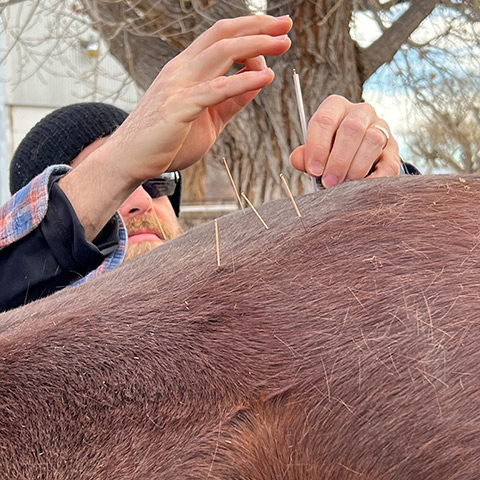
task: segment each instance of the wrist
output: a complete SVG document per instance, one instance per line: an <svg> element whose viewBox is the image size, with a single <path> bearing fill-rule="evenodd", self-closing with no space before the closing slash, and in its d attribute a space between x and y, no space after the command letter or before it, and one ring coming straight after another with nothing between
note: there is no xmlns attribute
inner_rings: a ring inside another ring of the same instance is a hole
<svg viewBox="0 0 480 480"><path fill-rule="evenodd" d="M129 173L122 170L121 164L116 164L106 141L104 146L100 147L85 158L79 165L58 181L59 186L68 198L78 218L85 230L87 240L92 241L98 234L132 192L141 184L140 180L132 177Z"/></svg>

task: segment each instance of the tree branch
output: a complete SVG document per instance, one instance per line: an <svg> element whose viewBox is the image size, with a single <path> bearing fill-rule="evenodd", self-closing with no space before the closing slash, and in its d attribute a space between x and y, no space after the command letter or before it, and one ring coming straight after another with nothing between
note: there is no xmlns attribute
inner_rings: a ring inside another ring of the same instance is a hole
<svg viewBox="0 0 480 480"><path fill-rule="evenodd" d="M372 12L387 11L393 7L407 2L409 0L389 0L382 3L378 0L358 0L358 5L356 5L356 9L367 10Z"/></svg>
<svg viewBox="0 0 480 480"><path fill-rule="evenodd" d="M416 0L411 2L410 6L406 12L396 21L392 25L385 33L367 48L359 54L362 74L362 80L365 81L382 65L388 62L392 59L403 43L405 43L413 32L432 11L439 2L439 0Z"/></svg>
<svg viewBox="0 0 480 480"><path fill-rule="evenodd" d="M9 6L26 1L24 0L3 0L5 1L0 1L0 8L8 7Z"/></svg>
<svg viewBox="0 0 480 480"><path fill-rule="evenodd" d="M24 2L26 0L3 0L5 1L0 1L0 13L2 13L4 9L13 5Z"/></svg>
<svg viewBox="0 0 480 480"><path fill-rule="evenodd" d="M123 64L138 86L145 90L151 83L165 63L185 48L197 37L217 20L221 18L244 15L251 13L244 0L231 0L227 2L212 1L210 7L203 6L202 2L195 0L186 2L174 0L136 1L134 10L129 7L129 2L122 0L81 0L84 12L88 14L94 28L98 30L109 45L111 53Z"/></svg>

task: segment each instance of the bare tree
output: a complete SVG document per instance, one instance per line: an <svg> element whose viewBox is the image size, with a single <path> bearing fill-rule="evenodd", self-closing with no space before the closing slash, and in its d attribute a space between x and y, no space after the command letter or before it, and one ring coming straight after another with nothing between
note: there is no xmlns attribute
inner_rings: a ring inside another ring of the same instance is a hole
<svg viewBox="0 0 480 480"><path fill-rule="evenodd" d="M258 202L277 197L281 194L280 172L290 171L290 181L295 191L300 193L305 187L305 178L300 173L291 171L288 160L289 153L301 140L292 82L292 68L296 68L301 76L307 111L312 113L322 99L332 93L338 93L357 101L361 99L363 82L381 65L391 60L396 52L418 26L432 11L439 1L433 0L417 0L413 2L402 2L408 6L404 14L368 48L361 50L351 36L350 23L356 6L352 0L328 0L315 2L274 0L268 2L267 12L274 15L290 14L294 21L293 46L289 53L270 62L276 73L276 82L228 126L212 155L225 155L231 162L235 179L254 201ZM147 87L159 69L169 58L187 45L197 35L220 18L242 15L249 12L247 2L239 0L206 3L194 1L136 1L82 0L85 10L110 44L113 54L117 56L140 85ZM377 7L386 8L377 1Z"/></svg>
<svg viewBox="0 0 480 480"><path fill-rule="evenodd" d="M421 165L427 172L442 171L473 173L479 170L480 125L478 92L480 91L480 4L476 1L471 2L447 2L438 6L431 19L428 31L424 31L422 36L413 35L397 54L389 67L391 87L402 92L409 100L411 125L406 140L410 150L406 152L416 164Z"/></svg>
<svg viewBox="0 0 480 480"><path fill-rule="evenodd" d="M353 101L361 101L363 84L381 67L389 63L399 51L416 50L421 52L426 46L412 40L412 35L426 18L435 18L436 12L460 18L470 25L477 21L478 0L402 0L270 0L266 5L266 12L273 15L289 14L294 21L291 50L281 58L269 59L269 63L276 73L276 81L228 125L209 158L218 159L223 155L230 161L235 180L254 202L260 202L283 195L279 172L289 174L291 186L295 193L302 193L309 184L305 176L291 169L288 159L290 151L301 143L301 132L298 120L292 78L293 67L300 73L307 114L312 114L314 110L327 95L334 93L342 94ZM111 51L141 88L145 89L168 60L183 49L197 36L217 20L251 13L250 6L245 0L214 0L207 2L196 0L79 0L75 13L93 24L110 46ZM369 15L378 27L378 38L367 46L360 47L352 33L351 26L357 12ZM437 35L439 40L457 34L448 23Z"/></svg>
<svg viewBox="0 0 480 480"><path fill-rule="evenodd" d="M477 95L480 90L480 80L479 76L447 78L432 73L429 79L428 95L418 92L416 99L423 108L416 113L420 116L416 121L416 128L411 134L409 145L413 155L424 160L426 171L436 171L441 170L458 173L477 173L480 169L480 100Z"/></svg>

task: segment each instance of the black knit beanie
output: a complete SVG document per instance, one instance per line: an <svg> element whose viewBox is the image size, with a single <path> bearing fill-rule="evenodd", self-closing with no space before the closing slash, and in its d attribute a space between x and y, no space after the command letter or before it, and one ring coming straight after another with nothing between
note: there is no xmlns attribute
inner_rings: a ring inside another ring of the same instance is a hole
<svg viewBox="0 0 480 480"><path fill-rule="evenodd" d="M59 164L65 164L70 165L82 150L96 140L111 134L121 125L128 115L125 111L111 105L100 103L80 103L63 107L54 111L38 122L29 132L22 141L15 152L10 165L10 190L13 195L49 166ZM181 191L181 178L173 195L169 196L170 201L177 216L179 215Z"/></svg>

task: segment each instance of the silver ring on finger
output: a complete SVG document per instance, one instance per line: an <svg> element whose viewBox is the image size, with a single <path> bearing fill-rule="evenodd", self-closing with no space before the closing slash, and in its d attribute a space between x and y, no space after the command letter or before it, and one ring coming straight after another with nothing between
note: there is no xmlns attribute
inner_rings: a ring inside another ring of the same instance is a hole
<svg viewBox="0 0 480 480"><path fill-rule="evenodd" d="M374 124L369 128L375 128L382 132L384 134L385 138L385 143L382 148L382 150L385 148L389 141L390 137L390 135L387 129L382 126L378 124Z"/></svg>

